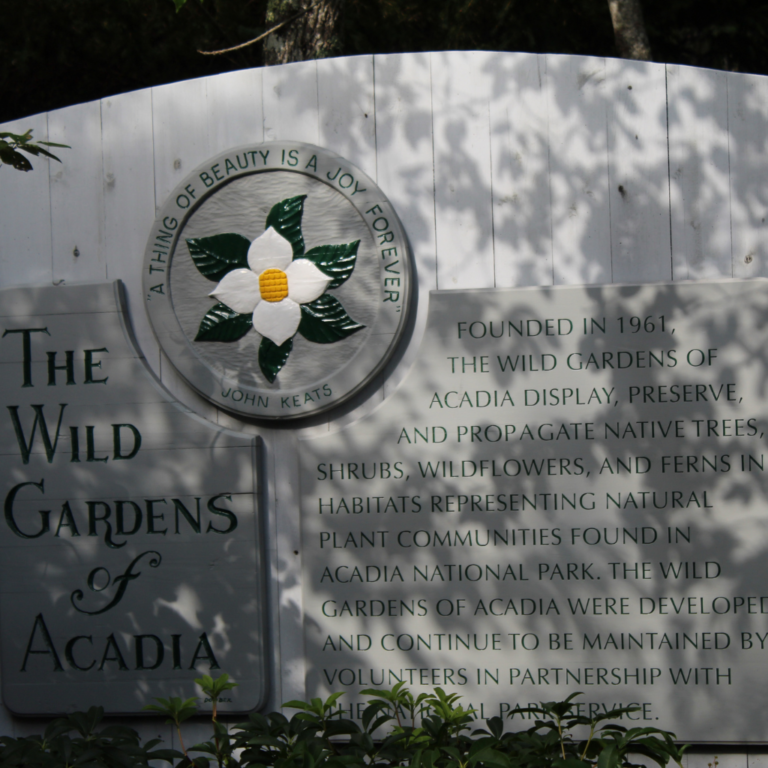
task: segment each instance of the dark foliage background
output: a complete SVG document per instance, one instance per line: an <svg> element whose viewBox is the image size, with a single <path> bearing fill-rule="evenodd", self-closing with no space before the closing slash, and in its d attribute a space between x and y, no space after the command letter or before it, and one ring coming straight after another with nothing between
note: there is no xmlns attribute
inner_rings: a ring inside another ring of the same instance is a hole
<svg viewBox="0 0 768 768"><path fill-rule="evenodd" d="M262 64L261 44L223 56L202 56L196 51L226 47L254 37L264 31L267 0L190 0L177 15L171 0L0 0L0 121L152 85ZM341 55L455 49L475 49L587 54L616 56L607 0L357 0L346 0ZM644 0L643 9L655 60L768 75L768 0Z"/></svg>

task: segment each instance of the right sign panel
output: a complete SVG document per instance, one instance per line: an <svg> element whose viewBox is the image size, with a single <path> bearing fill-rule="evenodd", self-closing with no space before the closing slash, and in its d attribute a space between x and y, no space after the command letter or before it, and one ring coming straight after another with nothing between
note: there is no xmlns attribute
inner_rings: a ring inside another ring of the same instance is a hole
<svg viewBox="0 0 768 768"><path fill-rule="evenodd" d="M695 741L767 740L768 726L760 713L768 690L768 522L767 489L768 283L757 280L652 285L443 292L431 293L429 321L418 362L398 392L368 418L343 431L302 443L302 509L308 686L312 696L344 689L346 715L359 716L360 689L405 683L414 691L436 685L457 691L485 717L513 714L512 728L523 728L528 720L514 710L583 690L581 714L595 714L615 706L639 705L625 725L661 726Z"/></svg>

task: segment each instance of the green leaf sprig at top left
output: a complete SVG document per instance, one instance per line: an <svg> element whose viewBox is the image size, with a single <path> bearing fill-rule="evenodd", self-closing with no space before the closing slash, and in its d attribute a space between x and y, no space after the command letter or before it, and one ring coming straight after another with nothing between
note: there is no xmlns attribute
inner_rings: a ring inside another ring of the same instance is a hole
<svg viewBox="0 0 768 768"><path fill-rule="evenodd" d="M194 264L202 275L217 285L210 295L219 301L202 317L195 342L235 342L253 329L262 336L257 360L261 371L271 384L286 363L293 347L293 338L297 332L310 342L325 344L337 342L366 327L352 319L337 298L325 291L340 287L351 275L355 267L360 240L347 244L318 246L306 251L301 227L306 194L284 199L273 206L267 216L265 232L253 241L239 234L228 233L186 240Z"/></svg>

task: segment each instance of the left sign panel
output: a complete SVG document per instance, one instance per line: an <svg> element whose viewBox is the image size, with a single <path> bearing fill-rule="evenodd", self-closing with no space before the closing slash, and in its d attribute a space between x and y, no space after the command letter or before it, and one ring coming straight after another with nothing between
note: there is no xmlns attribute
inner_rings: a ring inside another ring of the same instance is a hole
<svg viewBox="0 0 768 768"><path fill-rule="evenodd" d="M3 517L0 523L0 643L3 703L16 714L54 714L101 704L108 713L137 713L156 696L196 696L194 677L227 673L239 684L220 704L221 711L244 712L260 706L265 698L263 538L259 522L256 442L199 422L176 404L157 386L133 343L126 323L119 282L94 285L0 290L0 456Z"/></svg>

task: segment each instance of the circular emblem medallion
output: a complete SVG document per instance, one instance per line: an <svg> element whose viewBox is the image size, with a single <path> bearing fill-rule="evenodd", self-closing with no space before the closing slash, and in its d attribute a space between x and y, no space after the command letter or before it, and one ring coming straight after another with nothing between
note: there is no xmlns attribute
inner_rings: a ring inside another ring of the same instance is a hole
<svg viewBox="0 0 768 768"><path fill-rule="evenodd" d="M232 149L198 168L177 187L155 221L144 259L144 290L149 319L162 348L179 372L199 393L223 408L255 418L290 419L317 413L344 401L366 384L387 363L404 329L409 305L412 270L406 238L394 210L374 181L338 155L308 144L277 142Z"/></svg>

